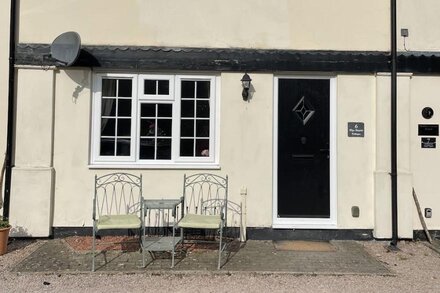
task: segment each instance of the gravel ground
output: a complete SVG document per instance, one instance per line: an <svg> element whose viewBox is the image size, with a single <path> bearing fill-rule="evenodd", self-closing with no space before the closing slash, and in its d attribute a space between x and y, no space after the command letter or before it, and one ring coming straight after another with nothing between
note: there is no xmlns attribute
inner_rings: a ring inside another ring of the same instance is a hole
<svg viewBox="0 0 440 293"><path fill-rule="evenodd" d="M97 273L71 274L11 273L10 269L41 245L44 241L19 240L10 244L10 252L0 258L0 292L169 292L384 292L440 292L440 255L428 248L421 242L399 242L400 252L387 252L386 248L387 242L370 241L361 243L367 250L371 254L381 261L394 272L397 276L314 275L271 274L267 275L250 273L224 274L209 273L205 274L177 274L171 275L167 273L163 275L137 274L101 274Z"/></svg>

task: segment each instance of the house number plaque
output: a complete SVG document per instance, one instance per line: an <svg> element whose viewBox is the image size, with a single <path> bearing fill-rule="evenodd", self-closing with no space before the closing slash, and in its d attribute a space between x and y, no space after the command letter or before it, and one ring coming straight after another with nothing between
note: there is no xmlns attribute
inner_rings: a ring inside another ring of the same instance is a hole
<svg viewBox="0 0 440 293"><path fill-rule="evenodd" d="M348 122L348 137L364 137L364 123L362 122Z"/></svg>

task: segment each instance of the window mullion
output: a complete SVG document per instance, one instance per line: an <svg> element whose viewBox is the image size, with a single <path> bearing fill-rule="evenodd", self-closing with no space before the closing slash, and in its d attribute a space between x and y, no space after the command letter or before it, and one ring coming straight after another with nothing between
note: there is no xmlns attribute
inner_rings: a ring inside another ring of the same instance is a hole
<svg viewBox="0 0 440 293"><path fill-rule="evenodd" d="M115 120L115 145L114 156L117 156L118 136L117 129L118 131L118 111L119 101L118 97L119 89L119 79L116 83L116 94L115 101L116 105Z"/></svg>
<svg viewBox="0 0 440 293"><path fill-rule="evenodd" d="M194 124L193 141L193 157L196 157L196 127L197 121L196 117L197 105L196 107L197 101L197 81L195 81L194 84L194 113L193 118Z"/></svg>
<svg viewBox="0 0 440 293"><path fill-rule="evenodd" d="M154 121L155 125L154 124L155 129L154 144L154 160L158 159L157 158L158 144L158 110L159 106L160 105L156 104L155 109L155 117ZM157 87L158 82L156 82L156 91L158 86Z"/></svg>

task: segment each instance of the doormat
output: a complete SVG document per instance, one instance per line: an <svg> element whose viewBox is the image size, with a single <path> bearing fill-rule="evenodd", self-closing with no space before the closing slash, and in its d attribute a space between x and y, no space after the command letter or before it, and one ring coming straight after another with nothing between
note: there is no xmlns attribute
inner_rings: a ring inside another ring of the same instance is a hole
<svg viewBox="0 0 440 293"><path fill-rule="evenodd" d="M288 240L282 240L280 241L273 241L275 249L282 251L299 251L322 252L336 252L336 247L329 243L324 241L310 241Z"/></svg>

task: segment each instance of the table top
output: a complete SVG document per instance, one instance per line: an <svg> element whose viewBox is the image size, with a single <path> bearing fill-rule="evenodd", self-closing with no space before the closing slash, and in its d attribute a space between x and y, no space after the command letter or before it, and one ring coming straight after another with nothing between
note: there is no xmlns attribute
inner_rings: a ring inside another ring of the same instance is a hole
<svg viewBox="0 0 440 293"><path fill-rule="evenodd" d="M144 200L144 208L147 209L173 209L178 205L181 203L181 199L147 199L149 200Z"/></svg>

